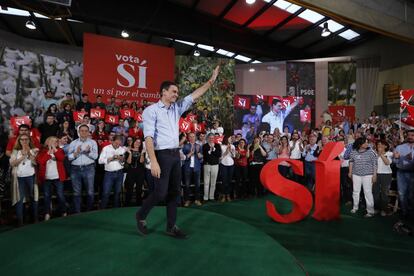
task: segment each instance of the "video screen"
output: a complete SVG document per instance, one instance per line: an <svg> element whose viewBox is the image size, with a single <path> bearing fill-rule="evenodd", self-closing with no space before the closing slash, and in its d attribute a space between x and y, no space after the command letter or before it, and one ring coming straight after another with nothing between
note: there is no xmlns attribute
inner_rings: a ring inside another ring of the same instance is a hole
<svg viewBox="0 0 414 276"><path fill-rule="evenodd" d="M286 127L291 134L295 128L300 131L305 131L314 127L314 106L313 97L279 96L247 95L235 95L234 102L234 133L241 133L245 139L247 133L254 127L255 135L263 131L273 133L277 127L282 134Z"/></svg>

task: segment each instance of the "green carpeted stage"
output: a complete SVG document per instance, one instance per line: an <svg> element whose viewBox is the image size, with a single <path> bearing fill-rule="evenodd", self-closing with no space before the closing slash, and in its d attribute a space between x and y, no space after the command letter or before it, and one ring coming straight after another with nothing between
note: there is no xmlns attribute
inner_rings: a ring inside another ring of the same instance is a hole
<svg viewBox="0 0 414 276"><path fill-rule="evenodd" d="M165 207L156 207L148 219L151 234L143 238L136 233L134 217L136 208L109 209L56 219L0 233L0 245L1 275L184 275L307 275L414 275L414 238L406 236L400 236L391 230L396 217L364 219L361 214L349 215L347 210L343 210L342 220L332 222L319 222L309 218L299 223L287 225L275 223L265 215L265 199L236 201L224 204L212 203L197 208L179 209L178 223L191 237L186 240L176 240L164 235L165 225ZM288 212L290 206L286 201L269 196L278 206Z"/></svg>

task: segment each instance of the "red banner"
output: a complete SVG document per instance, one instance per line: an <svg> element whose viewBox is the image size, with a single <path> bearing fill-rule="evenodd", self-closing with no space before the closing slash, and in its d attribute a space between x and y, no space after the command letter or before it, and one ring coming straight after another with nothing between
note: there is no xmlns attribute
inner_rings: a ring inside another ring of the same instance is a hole
<svg viewBox="0 0 414 276"><path fill-rule="evenodd" d="M105 111L104 109L100 109L92 108L90 111L90 116L91 118L104 119L105 117Z"/></svg>
<svg viewBox="0 0 414 276"><path fill-rule="evenodd" d="M118 124L119 120L119 116L117 115L108 115L110 114L106 115L105 119L105 123L111 124L113 125Z"/></svg>
<svg viewBox="0 0 414 276"><path fill-rule="evenodd" d="M132 109L121 109L120 112L120 116L122 119L129 118L133 118L135 114L135 111Z"/></svg>
<svg viewBox="0 0 414 276"><path fill-rule="evenodd" d="M81 111L74 111L73 114L73 120L76 122L80 122L82 121L84 116L89 113Z"/></svg>
<svg viewBox="0 0 414 276"><path fill-rule="evenodd" d="M332 124L334 124L339 123L343 121L345 117L351 122L355 120L355 106L329 106L329 111L332 115Z"/></svg>
<svg viewBox="0 0 414 276"><path fill-rule="evenodd" d="M235 108L239 109L243 109L246 110L250 109L250 98L241 96L235 96L234 99L234 104Z"/></svg>
<svg viewBox="0 0 414 276"><path fill-rule="evenodd" d="M118 101L125 99L129 101L139 101L140 105L142 98L152 102L159 100L159 88L161 81L174 79L174 70L175 54L173 48L164 47L122 39L107 37L86 33L84 34L83 61L84 74L83 87L83 91L89 95L93 102L97 95L101 95L106 104L112 96L116 97Z"/></svg>

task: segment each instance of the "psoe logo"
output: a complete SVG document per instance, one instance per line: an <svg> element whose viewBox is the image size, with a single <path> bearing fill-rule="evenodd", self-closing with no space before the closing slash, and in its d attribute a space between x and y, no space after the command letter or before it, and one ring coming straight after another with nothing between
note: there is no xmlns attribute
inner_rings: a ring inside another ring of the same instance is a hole
<svg viewBox="0 0 414 276"><path fill-rule="evenodd" d="M117 62L122 62L117 65L117 71L118 75L117 80L117 85L126 88L130 88L135 87L143 89L147 88L146 82L147 70L147 60L141 60L137 57L131 55L127 55L115 54L115 59L116 57Z"/></svg>

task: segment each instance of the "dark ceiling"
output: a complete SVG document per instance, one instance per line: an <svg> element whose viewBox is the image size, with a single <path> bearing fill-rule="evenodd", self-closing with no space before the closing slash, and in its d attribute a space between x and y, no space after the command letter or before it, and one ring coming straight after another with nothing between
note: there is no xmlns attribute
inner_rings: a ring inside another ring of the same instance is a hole
<svg viewBox="0 0 414 276"><path fill-rule="evenodd" d="M325 15L310 22L304 15L313 12L295 5L285 8L292 3L281 0L258 0L252 5L247 4L245 0L175 0L165 1L159 0L123 1L73 0L70 8L36 0L2 0L0 6L29 11L37 26L37 30L29 30L24 26L29 17L0 13L0 28L18 35L29 38L81 46L83 42L83 33L87 32L116 37L120 37L121 30L126 29L131 34L128 39L176 48L176 55L191 55L198 44L214 46L214 51L199 49L202 56L222 56L216 50L223 49L235 54L230 56L243 55L253 60L266 61L309 58L329 56L338 51L352 47L362 42L373 38L375 34L346 24L326 38L321 37L321 25L331 19ZM360 35L349 40L342 37L348 29L356 32ZM181 40L197 43L193 46L176 40ZM39 18L38 13L50 18Z"/></svg>

